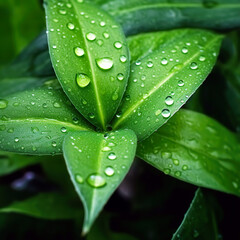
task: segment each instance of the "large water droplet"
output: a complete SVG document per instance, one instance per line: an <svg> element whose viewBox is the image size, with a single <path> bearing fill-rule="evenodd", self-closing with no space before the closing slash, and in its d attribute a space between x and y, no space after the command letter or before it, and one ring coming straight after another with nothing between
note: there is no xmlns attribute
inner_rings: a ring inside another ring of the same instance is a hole
<svg viewBox="0 0 240 240"><path fill-rule="evenodd" d="M182 48L182 53L186 54L187 52L188 54L188 49L185 47Z"/></svg>
<svg viewBox="0 0 240 240"><path fill-rule="evenodd" d="M75 27L73 23L69 23L68 22L67 27L69 30L74 30Z"/></svg>
<svg viewBox="0 0 240 240"><path fill-rule="evenodd" d="M203 56L200 56L199 59L199 61L203 62L204 61L207 59Z"/></svg>
<svg viewBox="0 0 240 240"><path fill-rule="evenodd" d="M105 170L105 174L108 176L113 176L115 172L113 168L109 166L109 168L108 166Z"/></svg>
<svg viewBox="0 0 240 240"><path fill-rule="evenodd" d="M105 32L106 33L103 33L104 38L108 39L110 35L109 34Z"/></svg>
<svg viewBox="0 0 240 240"><path fill-rule="evenodd" d="M190 65L190 68L194 70L198 68L198 66L196 62L192 62Z"/></svg>
<svg viewBox="0 0 240 240"><path fill-rule="evenodd" d="M149 68L153 67L153 62L152 61L148 61L147 64L148 69Z"/></svg>
<svg viewBox="0 0 240 240"><path fill-rule="evenodd" d="M104 147L103 147L102 151L105 152L110 151L112 149L110 147L106 146Z"/></svg>
<svg viewBox="0 0 240 240"><path fill-rule="evenodd" d="M56 108L60 108L61 107L60 103L56 102L54 102L53 106Z"/></svg>
<svg viewBox="0 0 240 240"><path fill-rule="evenodd" d="M84 181L83 177L79 174L77 174L75 175L75 179L78 183L82 184Z"/></svg>
<svg viewBox="0 0 240 240"><path fill-rule="evenodd" d="M183 80L179 80L178 82L178 86L182 87L183 85L184 87L184 81Z"/></svg>
<svg viewBox="0 0 240 240"><path fill-rule="evenodd" d="M90 81L90 79L87 75L82 73L78 73L77 75L76 73L76 80L79 87L83 88L89 85Z"/></svg>
<svg viewBox="0 0 240 240"><path fill-rule="evenodd" d="M171 105L175 102L174 101L172 97L170 96L169 96L165 98L165 103L170 106Z"/></svg>
<svg viewBox="0 0 240 240"><path fill-rule="evenodd" d="M124 63L127 61L127 57L125 55L121 55L123 56L120 56L120 60L123 64Z"/></svg>
<svg viewBox="0 0 240 240"><path fill-rule="evenodd" d="M8 101L3 99L1 99L0 102L0 109L5 109L7 106L8 105Z"/></svg>
<svg viewBox="0 0 240 240"><path fill-rule="evenodd" d="M87 33L86 38L90 41L94 41L96 39L96 35L93 33Z"/></svg>
<svg viewBox="0 0 240 240"><path fill-rule="evenodd" d="M18 143L19 142L19 138L17 136L14 140L15 143Z"/></svg>
<svg viewBox="0 0 240 240"><path fill-rule="evenodd" d="M164 109L161 114L162 114L163 117L166 118L170 117L170 113L171 114L169 110L168 109Z"/></svg>
<svg viewBox="0 0 240 240"><path fill-rule="evenodd" d="M59 13L62 15L65 15L67 13L66 10L62 9L60 11L59 9Z"/></svg>
<svg viewBox="0 0 240 240"><path fill-rule="evenodd" d="M120 72L117 76L117 78L120 82L121 81L124 79L124 75L121 73Z"/></svg>
<svg viewBox="0 0 240 240"><path fill-rule="evenodd" d="M117 158L115 153L111 152L110 154L109 152L108 159L113 160L115 160Z"/></svg>
<svg viewBox="0 0 240 240"><path fill-rule="evenodd" d="M74 51L76 55L76 56L80 57L84 55L85 53L85 52L82 48L78 47L76 47L75 49L74 47Z"/></svg>
<svg viewBox="0 0 240 240"><path fill-rule="evenodd" d="M168 63L167 59L165 58L164 57L161 61L162 66L163 65L167 65Z"/></svg>
<svg viewBox="0 0 240 240"><path fill-rule="evenodd" d="M62 133L66 133L67 131L68 130L64 127L62 127L61 130Z"/></svg>
<svg viewBox="0 0 240 240"><path fill-rule="evenodd" d="M89 113L88 116L90 119L94 119L95 117L94 113Z"/></svg>
<svg viewBox="0 0 240 240"><path fill-rule="evenodd" d="M106 181L101 175L97 174L91 174L87 179L88 184L93 187L97 188L102 187L106 184Z"/></svg>
<svg viewBox="0 0 240 240"><path fill-rule="evenodd" d="M112 68L113 66L113 60L110 58L99 58L101 59L97 59L96 62L99 68L103 69L104 70L108 70Z"/></svg>
<svg viewBox="0 0 240 240"><path fill-rule="evenodd" d="M122 48L122 43L121 43L117 41L117 42L114 43L115 48L120 49Z"/></svg>

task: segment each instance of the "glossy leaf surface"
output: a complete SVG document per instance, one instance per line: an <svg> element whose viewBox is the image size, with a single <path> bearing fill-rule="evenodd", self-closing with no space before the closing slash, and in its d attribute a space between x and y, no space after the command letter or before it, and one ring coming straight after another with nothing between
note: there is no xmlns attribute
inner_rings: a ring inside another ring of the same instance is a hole
<svg viewBox="0 0 240 240"><path fill-rule="evenodd" d="M81 208L76 207L67 197L62 194L58 193L42 193L37 195L21 201L11 203L10 205L0 209L0 212L9 213L17 213L26 215L38 218L54 220L61 219L71 219L81 216Z"/></svg>
<svg viewBox="0 0 240 240"><path fill-rule="evenodd" d="M89 125L78 112L77 112L61 89L54 89L52 85L46 86L38 89L26 91L11 95L5 98L0 100L0 149L5 151L35 154L53 154L62 152L62 143L65 136L71 131L85 131L91 129Z"/></svg>
<svg viewBox="0 0 240 240"><path fill-rule="evenodd" d="M202 83L210 72L216 60L221 41L221 36L202 30L176 30L176 34L172 39L173 33L170 31L170 38L165 40L159 49L141 58L131 65L131 73L128 86L116 117L113 121L113 128L116 129L122 127L132 129L137 135L139 141L151 135L157 129L161 126L183 105Z"/></svg>
<svg viewBox="0 0 240 240"><path fill-rule="evenodd" d="M107 124L112 118L120 102L127 83L129 68L129 57L125 37L120 26L106 13L92 4L72 0L68 1L66 0L58 4L57 0L48 0L46 6L46 10L48 30L48 35L51 59L57 76L64 90L77 109L91 122L96 125L105 129Z"/></svg>
<svg viewBox="0 0 240 240"><path fill-rule="evenodd" d="M140 158L144 160L165 173L179 179L196 185L234 194L240 196L240 180L239 176L240 166L240 142L236 135L231 132L214 120L202 114L187 110L180 110L168 123L147 139L139 144L137 154Z"/></svg>
<svg viewBox="0 0 240 240"><path fill-rule="evenodd" d="M0 152L0 176L4 176L5 175L10 174L27 166L32 165L38 163L42 160L40 157L32 156L24 156L10 153Z"/></svg>
<svg viewBox="0 0 240 240"><path fill-rule="evenodd" d="M69 134L65 139L63 146L63 150L68 170L75 188L83 203L85 211L85 216L84 220L83 233L87 233L95 219L107 201L126 175L131 165L135 155L137 138L131 130L121 130L119 131L104 134L92 132L77 132Z"/></svg>
<svg viewBox="0 0 240 240"><path fill-rule="evenodd" d="M213 206L211 204L208 194L204 191L199 188L196 192L194 197L188 210L185 215L183 220L181 224L174 235L173 234L172 240L192 239L211 240L215 239L219 239L220 236L217 227L217 223L215 214Z"/></svg>
<svg viewBox="0 0 240 240"><path fill-rule="evenodd" d="M124 31L127 35L150 31L162 30L183 27L205 28L212 29L227 29L238 28L240 24L240 4L238 0L220 0L212 1L208 0L204 1L200 0L173 0L169 1L165 0L111 0L103 2L101 0L102 8L111 14L123 27Z"/></svg>

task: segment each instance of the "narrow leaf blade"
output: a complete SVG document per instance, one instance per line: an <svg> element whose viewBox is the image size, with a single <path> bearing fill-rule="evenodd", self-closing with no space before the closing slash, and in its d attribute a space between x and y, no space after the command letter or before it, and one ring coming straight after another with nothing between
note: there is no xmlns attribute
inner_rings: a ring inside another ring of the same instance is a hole
<svg viewBox="0 0 240 240"><path fill-rule="evenodd" d="M66 137L63 146L63 150L68 170L75 188L83 203L85 211L85 216L84 220L83 233L87 233L101 210L107 201L126 175L131 165L135 155L137 138L131 130L119 130L121 131L112 132L108 134L104 134L91 132L76 132Z"/></svg>
<svg viewBox="0 0 240 240"><path fill-rule="evenodd" d="M163 172L181 180L191 183L195 185L209 188L233 194L240 196L240 180L239 176L240 166L240 142L236 135L232 133L216 121L202 114L187 110L180 110L170 121L151 136L139 144L137 154L139 157Z"/></svg>
<svg viewBox="0 0 240 240"><path fill-rule="evenodd" d="M46 6L48 37L50 50L50 54L56 74L65 92L78 110L91 122L97 126L105 129L107 124L112 118L120 102L127 83L129 68L129 56L125 38L121 28L107 13L96 7L91 3L70 0L66 0L58 4L57 0L48 0Z"/></svg>
<svg viewBox="0 0 240 240"><path fill-rule="evenodd" d="M176 30L178 34L174 35L174 37L167 40L155 51L141 58L136 62L131 65L131 73L128 86L121 104L118 113L113 121L113 128L117 129L122 127L132 129L137 135L139 140L143 140L164 124L189 98L203 82L214 66L219 49L222 37L207 31L201 30L193 30L187 29L185 30ZM169 33L172 37L172 32Z"/></svg>
<svg viewBox="0 0 240 240"><path fill-rule="evenodd" d="M43 155L48 154L62 153L62 143L65 136L72 131L91 131L92 128L75 109L61 89L56 89L50 85L45 87L26 91L11 95L5 98L0 100L0 150L19 153Z"/></svg>

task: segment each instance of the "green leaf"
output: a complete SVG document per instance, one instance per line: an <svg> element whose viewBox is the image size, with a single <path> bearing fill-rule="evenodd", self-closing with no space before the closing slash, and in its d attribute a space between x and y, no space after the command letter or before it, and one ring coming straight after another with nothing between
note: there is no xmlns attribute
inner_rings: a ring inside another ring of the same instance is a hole
<svg viewBox="0 0 240 240"><path fill-rule="evenodd" d="M132 129L138 137L138 140L142 140L151 135L154 131L160 127L183 105L202 83L210 72L216 60L222 37L207 31L201 30L193 30L187 29L185 30L177 30L175 37L167 39L161 45L158 50L148 54L131 65L131 73L128 86L124 96L124 99L120 106L118 113L113 121L113 129L123 128L121 127ZM169 36L173 36L172 31Z"/></svg>
<svg viewBox="0 0 240 240"><path fill-rule="evenodd" d="M215 213L210 201L208 194L200 189L199 188L196 192L194 197L188 210L185 215L183 220L181 224L173 236L171 240L192 239L211 240L215 239L219 239L219 233L217 227L217 223Z"/></svg>
<svg viewBox="0 0 240 240"><path fill-rule="evenodd" d="M21 201L17 201L1 209L0 208L0 212L9 213L17 213L27 215L38 218L53 220L62 219L72 219L81 216L81 208L75 206L67 197L60 193L54 192L52 193L41 193L37 195Z"/></svg>
<svg viewBox="0 0 240 240"><path fill-rule="evenodd" d="M212 1L206 0L181 0L183 1L175 0L168 1L164 0L110 0L112 1L107 1L103 4L104 1L100 1L102 8L113 16L123 27L125 34L130 35L142 32L171 29L182 27L206 28L211 29L230 29L239 28L240 24L240 5L239 0L218 0Z"/></svg>
<svg viewBox="0 0 240 240"><path fill-rule="evenodd" d="M202 114L187 110L180 110L172 119L155 133L144 141L139 144L137 154L139 157L163 172L181 180L200 186L209 188L233 194L240 196L240 179L239 175L240 167L240 142L236 135L231 132L214 120Z"/></svg>
<svg viewBox="0 0 240 240"><path fill-rule="evenodd" d="M75 188L83 203L85 211L85 215L83 229L83 233L86 234L107 201L126 175L131 165L135 155L137 138L131 130L121 130L119 131L104 134L92 132L76 132L68 135L65 139L63 146L63 150L68 170Z"/></svg>
<svg viewBox="0 0 240 240"><path fill-rule="evenodd" d="M91 130L91 127L76 110L62 91L51 85L45 85L44 87L22 92L12 95L0 100L0 150L21 153L42 155L60 153L62 152L62 143L65 136L72 131L84 131Z"/></svg>
<svg viewBox="0 0 240 240"><path fill-rule="evenodd" d="M86 3L82 3L72 0L68 1L66 0L59 4L54 0L48 0L46 6L46 10L48 30L48 37L52 62L58 78L64 90L77 109L82 113L84 117L94 124L105 129L107 124L112 118L122 98L127 82L129 70L129 57L128 50L125 38L120 26L106 13L92 4Z"/></svg>
<svg viewBox="0 0 240 240"><path fill-rule="evenodd" d="M23 156L15 154L9 153L0 152L0 176L4 176L5 175L10 174L27 166L39 163L42 159L43 158L32 156Z"/></svg>

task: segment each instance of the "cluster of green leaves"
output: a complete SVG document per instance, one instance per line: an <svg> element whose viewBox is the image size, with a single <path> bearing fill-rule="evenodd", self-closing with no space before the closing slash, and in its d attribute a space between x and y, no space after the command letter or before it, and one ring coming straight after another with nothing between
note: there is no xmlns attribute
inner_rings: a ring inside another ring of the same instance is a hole
<svg viewBox="0 0 240 240"><path fill-rule="evenodd" d="M181 3L177 1L133 1L95 1L96 5L91 1L83 0L47 0L45 4L47 22L48 44L44 32L17 58L15 62L0 72L0 149L4 151L34 155L54 155L63 153L68 171L76 191L82 201L84 209L83 233L86 234L108 200L127 174L136 156L169 175L201 187L206 187L240 196L239 164L240 148L238 136L210 117L192 110L205 111L205 105L199 106L199 97L204 91L199 91L188 105L190 110L179 110L206 79L216 62L223 36L207 30L186 28L197 27L226 30L240 26L239 1L185 1ZM68 198L59 201L59 193L53 193L36 196L3 208L1 212L16 212L47 219L82 219L82 211L78 208L65 208L71 204ZM198 190L191 206L182 224L172 239L180 239L200 235L205 238L204 226L215 228L214 237L217 233L214 215L202 193ZM221 75L229 79L226 100L231 107L228 114L237 114L230 126L239 131L239 115L235 110L239 97L238 91L239 85L239 57L236 50L230 51L231 47L239 46L231 42L239 37L233 34L228 41L224 39L223 50L229 55L228 59L221 57L217 67L221 69ZM3 154L0 166L0 174L5 175L34 163L41 162L42 157L17 158L11 161L12 154ZM203 205L202 218L193 223L189 219L199 211L199 205ZM182 29L165 31L176 27L185 27ZM159 32L142 33L140 32L163 30ZM236 102L229 99L232 95L236 98ZM126 39L124 36L139 33ZM58 202L51 212L50 207ZM109 239L115 239L114 235L110 234ZM90 232L89 239L94 238Z"/></svg>

